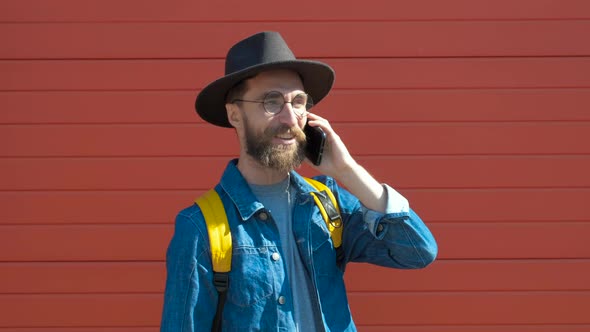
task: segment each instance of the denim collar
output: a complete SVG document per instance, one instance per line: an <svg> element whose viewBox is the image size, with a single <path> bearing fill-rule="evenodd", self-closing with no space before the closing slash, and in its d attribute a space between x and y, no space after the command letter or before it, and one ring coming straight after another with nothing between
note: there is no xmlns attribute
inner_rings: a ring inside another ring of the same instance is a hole
<svg viewBox="0 0 590 332"><path fill-rule="evenodd" d="M222 176L218 186L225 191L237 209L243 222L249 219L260 210L264 208L263 204L260 202L252 192L249 185L237 167L238 159L233 159L228 164ZM300 202L304 202L309 199L312 199L309 193L316 190L304 180L304 178L294 171L290 171L291 184L295 189L297 193L296 200Z"/></svg>

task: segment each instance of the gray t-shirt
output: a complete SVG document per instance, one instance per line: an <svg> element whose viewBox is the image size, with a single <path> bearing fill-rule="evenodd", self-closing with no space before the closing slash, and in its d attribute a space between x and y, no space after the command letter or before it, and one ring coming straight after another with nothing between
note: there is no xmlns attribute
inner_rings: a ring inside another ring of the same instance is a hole
<svg viewBox="0 0 590 332"><path fill-rule="evenodd" d="M298 250L292 228L293 218L292 219L294 201L290 198L295 196L295 191L290 184L290 179L288 176L284 181L271 185L250 185L254 194L270 213L278 229L281 242L282 256L285 260L285 264L293 296L294 318L298 331L323 331L321 320L319 313L315 312L311 299L314 293L313 284L305 268Z"/></svg>

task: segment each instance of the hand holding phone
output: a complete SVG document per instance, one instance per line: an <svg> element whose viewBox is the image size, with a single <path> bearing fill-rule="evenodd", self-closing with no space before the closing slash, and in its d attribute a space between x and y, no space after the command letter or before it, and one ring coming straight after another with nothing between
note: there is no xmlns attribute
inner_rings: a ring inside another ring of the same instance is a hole
<svg viewBox="0 0 590 332"><path fill-rule="evenodd" d="M306 123L306 125L304 128L304 132L306 136L306 141L305 152L306 156L314 165L318 166L321 164L326 137L325 132L319 127L313 127Z"/></svg>

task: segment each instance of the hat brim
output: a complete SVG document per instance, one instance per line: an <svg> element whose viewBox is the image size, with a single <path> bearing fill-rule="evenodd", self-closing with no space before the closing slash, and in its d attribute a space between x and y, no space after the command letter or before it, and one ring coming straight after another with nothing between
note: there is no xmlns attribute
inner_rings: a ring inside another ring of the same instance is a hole
<svg viewBox="0 0 590 332"><path fill-rule="evenodd" d="M326 64L321 62L309 60L289 60L258 65L227 75L211 83L201 90L196 99L195 106L197 112L202 119L217 126L226 127L232 127L227 118L227 114L225 106L227 93L234 85L247 78L254 76L260 72L277 69L288 69L299 73L302 79L305 91L313 98L314 104L318 104L330 91L334 81L334 70Z"/></svg>

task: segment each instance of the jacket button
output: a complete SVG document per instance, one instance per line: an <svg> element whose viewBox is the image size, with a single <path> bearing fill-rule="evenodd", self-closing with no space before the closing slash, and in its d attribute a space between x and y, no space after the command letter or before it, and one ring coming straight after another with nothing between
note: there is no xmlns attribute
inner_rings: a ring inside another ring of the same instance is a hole
<svg viewBox="0 0 590 332"><path fill-rule="evenodd" d="M272 260L274 261L278 261L280 258L280 254L276 252L274 252L271 256Z"/></svg>
<svg viewBox="0 0 590 332"><path fill-rule="evenodd" d="M278 303L282 305L284 305L286 302L286 298L284 296L280 296L278 299Z"/></svg>
<svg viewBox="0 0 590 332"><path fill-rule="evenodd" d="M379 232L382 232L384 228L385 227L381 224L379 224L377 228L378 233Z"/></svg>
<svg viewBox="0 0 590 332"><path fill-rule="evenodd" d="M265 212L261 212L259 215L260 220L265 221L268 219L268 214Z"/></svg>

